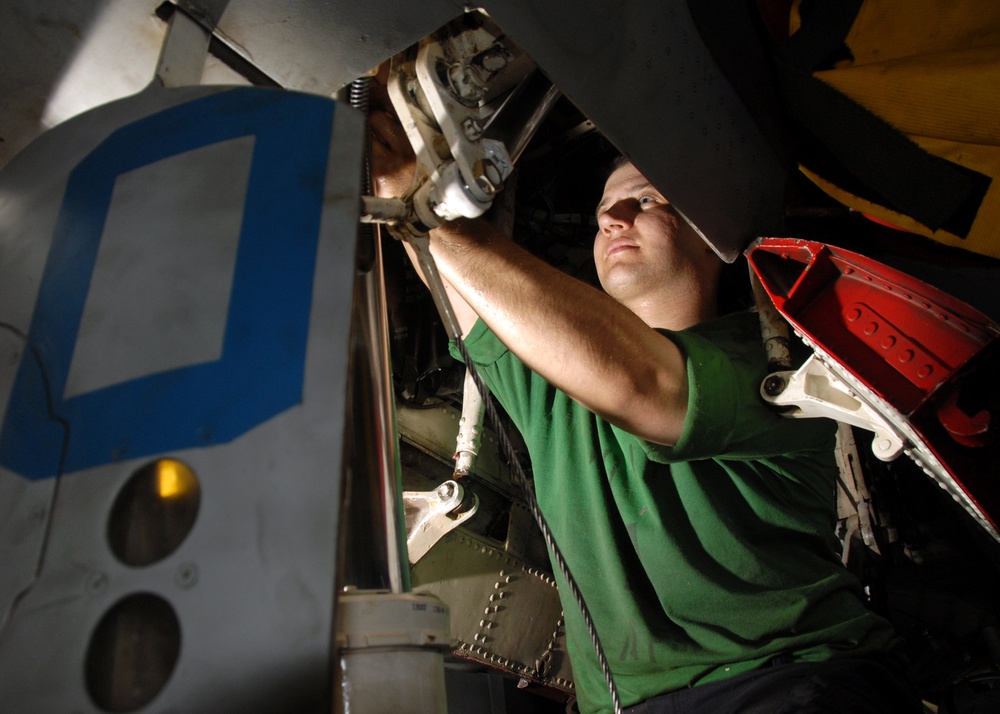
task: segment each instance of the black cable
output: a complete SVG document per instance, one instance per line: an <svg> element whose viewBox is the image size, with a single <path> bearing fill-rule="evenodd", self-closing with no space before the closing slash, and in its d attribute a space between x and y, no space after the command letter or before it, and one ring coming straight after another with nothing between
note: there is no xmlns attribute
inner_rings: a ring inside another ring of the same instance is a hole
<svg viewBox="0 0 1000 714"><path fill-rule="evenodd" d="M358 268L361 272L367 272L371 269L376 253L374 244L377 232L372 224L362 223L359 228L358 255L356 260ZM363 113L367 122L371 109L370 103L373 78L364 76L353 80L349 86L348 97L349 105ZM370 135L366 134L362 157L361 185L362 195L368 195L372 193L371 157Z"/></svg>
<svg viewBox="0 0 1000 714"><path fill-rule="evenodd" d="M7 322L0 322L0 328L11 333L24 343L26 354L22 353L21 360L33 359L42 376L43 395L49 417L62 428L62 439L57 471L50 496L46 520L43 529L42 542L31 581L14 595L10 607L0 617L0 634L4 631L13 619L14 614L22 601L40 578L50 544L50 538L54 524L54 513L60 490L70 440L71 426L68 420L59 414L55 397L43 357L38 347L29 340L28 335L17 327Z"/></svg>
<svg viewBox="0 0 1000 714"><path fill-rule="evenodd" d="M583 596L541 511L532 487L516 454L514 446L497 410L495 401L473 364L462 340L456 338L455 343L459 352L484 400L485 412L496 434L499 446L510 463L511 471L525 498L529 510L539 528L550 553L565 581L572 596L579 608L596 653L600 668L610 692L615 714L621 714L622 710L619 694L615 683L600 639Z"/></svg>
<svg viewBox="0 0 1000 714"><path fill-rule="evenodd" d="M455 336L455 343L484 401L485 412L497 436L501 451L510 463L511 469L527 503L528 508L540 530L547 547L580 610L597 656L599 665L610 692L615 714L621 714L621 701L604 650L585 601L542 513L532 488L516 454L514 446L497 412L495 401L475 367L460 336ZM367 115L370 109L371 78L363 77L354 80L350 86L349 103ZM363 188L367 194L371 186L371 175L368 151L366 151L363 169ZM447 302L447 295L441 295L440 300Z"/></svg>

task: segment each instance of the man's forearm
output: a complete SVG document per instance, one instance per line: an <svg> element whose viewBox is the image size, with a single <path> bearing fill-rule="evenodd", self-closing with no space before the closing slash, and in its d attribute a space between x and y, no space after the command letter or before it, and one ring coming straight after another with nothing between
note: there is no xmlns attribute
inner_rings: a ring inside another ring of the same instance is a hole
<svg viewBox="0 0 1000 714"><path fill-rule="evenodd" d="M630 432L659 443L672 444L679 437L686 412L687 384L683 357L674 343L645 324L640 318L606 294L555 269L505 238L484 221L457 221L434 230L431 235L431 251L445 282L524 363L584 406Z"/></svg>
<svg viewBox="0 0 1000 714"><path fill-rule="evenodd" d="M442 279L446 295L460 328L463 339L472 328L478 318L477 314L447 280ZM410 260L418 275L424 284L429 286L415 249L409 242L404 241L403 244Z"/></svg>

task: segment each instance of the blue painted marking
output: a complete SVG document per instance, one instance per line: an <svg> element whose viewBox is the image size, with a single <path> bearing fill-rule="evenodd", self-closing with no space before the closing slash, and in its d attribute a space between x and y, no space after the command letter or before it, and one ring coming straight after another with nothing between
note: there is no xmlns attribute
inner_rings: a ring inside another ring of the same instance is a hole
<svg viewBox="0 0 1000 714"><path fill-rule="evenodd" d="M28 336L46 366L56 413L69 426L70 434L62 471L67 473L125 459L227 442L301 401L313 279L334 102L318 96L249 88L232 90L173 107L118 129L71 171ZM187 151L252 134L255 140L221 358L214 361L163 372L62 399L115 180L120 174ZM42 374L31 359L22 358L0 435L0 464L32 480L58 476L64 430L49 414Z"/></svg>

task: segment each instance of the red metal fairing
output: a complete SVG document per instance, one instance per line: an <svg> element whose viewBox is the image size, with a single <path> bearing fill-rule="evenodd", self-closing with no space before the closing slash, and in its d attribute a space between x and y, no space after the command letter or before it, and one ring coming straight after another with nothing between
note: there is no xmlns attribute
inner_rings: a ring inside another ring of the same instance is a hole
<svg viewBox="0 0 1000 714"><path fill-rule="evenodd" d="M837 377L850 387L857 397L882 414L909 442L904 450L959 501L995 538L1000 517L1000 492L993 480L1000 465L1000 326L966 304L910 276L856 253L820 243L788 238L762 238L748 249L748 260L777 308Z"/></svg>

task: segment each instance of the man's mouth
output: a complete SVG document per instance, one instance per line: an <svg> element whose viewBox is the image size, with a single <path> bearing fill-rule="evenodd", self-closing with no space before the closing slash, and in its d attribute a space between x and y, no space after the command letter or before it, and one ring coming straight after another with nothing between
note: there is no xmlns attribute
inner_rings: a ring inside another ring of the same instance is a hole
<svg viewBox="0 0 1000 714"><path fill-rule="evenodd" d="M638 244L628 238L619 238L610 242L605 252L605 257L609 258L618 253L624 252L625 251L638 249Z"/></svg>

